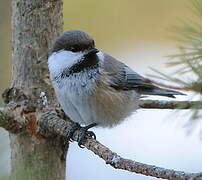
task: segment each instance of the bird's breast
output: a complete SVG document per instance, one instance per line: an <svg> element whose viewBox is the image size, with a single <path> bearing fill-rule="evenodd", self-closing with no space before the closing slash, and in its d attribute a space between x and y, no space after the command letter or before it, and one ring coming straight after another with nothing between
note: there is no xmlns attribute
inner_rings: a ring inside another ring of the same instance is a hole
<svg viewBox="0 0 202 180"><path fill-rule="evenodd" d="M89 81L86 83L86 80L82 81L80 76L80 79L76 81L75 79L59 82L64 84L61 87L57 85L54 85L57 96L60 103L62 107L65 112L72 120L81 124L87 125L92 123L96 123L103 127L116 125L132 113L136 109L138 105L137 100L137 94L133 91L118 91L109 86L107 76L103 75L101 80L98 75L97 79ZM85 82L83 85L82 82Z"/></svg>

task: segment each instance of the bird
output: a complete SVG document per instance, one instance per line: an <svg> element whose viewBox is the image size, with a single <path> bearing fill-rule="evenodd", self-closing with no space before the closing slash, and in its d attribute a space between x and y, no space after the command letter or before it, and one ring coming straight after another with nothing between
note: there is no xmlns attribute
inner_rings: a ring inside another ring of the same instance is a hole
<svg viewBox="0 0 202 180"><path fill-rule="evenodd" d="M82 142L84 141L86 134L96 138L95 134L91 131L87 130L95 126L104 127L112 127L122 122L127 117L131 115L134 111L138 109L140 98L144 95L155 95L175 98L175 95L184 95L183 93L176 91L158 87L150 82L145 78L137 73L125 64L106 53L96 48L94 39L91 36L84 32L79 30L69 30L58 36L53 44L52 50L48 59L48 65L50 76L55 93L60 105L65 113L74 123L67 133L67 137L71 138L74 132L79 129L79 135L77 140L80 147L82 147Z"/></svg>

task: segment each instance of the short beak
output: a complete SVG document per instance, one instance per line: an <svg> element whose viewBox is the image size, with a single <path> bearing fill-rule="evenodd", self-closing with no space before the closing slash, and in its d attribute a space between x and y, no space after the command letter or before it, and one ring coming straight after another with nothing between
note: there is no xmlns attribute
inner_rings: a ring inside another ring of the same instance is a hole
<svg viewBox="0 0 202 180"><path fill-rule="evenodd" d="M86 57L90 56L99 52L99 50L95 48L93 48L89 50L85 55L85 57Z"/></svg>

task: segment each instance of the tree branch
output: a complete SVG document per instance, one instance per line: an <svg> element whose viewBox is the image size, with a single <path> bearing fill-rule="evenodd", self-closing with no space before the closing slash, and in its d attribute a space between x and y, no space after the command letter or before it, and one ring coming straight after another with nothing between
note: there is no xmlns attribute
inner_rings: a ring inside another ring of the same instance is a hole
<svg viewBox="0 0 202 180"><path fill-rule="evenodd" d="M31 115L35 114L36 118L34 119L38 119L38 130L30 134L35 135L41 135L47 138L54 138L58 136L64 138L66 137L67 129L71 127L71 120L63 120L67 118L60 109L44 109L43 113L39 113L32 108L28 108L25 106L19 104L11 103L4 108L0 108L0 126L3 127L9 131L14 133L19 132L23 130L33 130L32 128L28 128L31 120L29 120L29 114ZM100 143L90 137L87 137L83 145L88 149L93 152L101 158L108 164L117 169L121 169L145 175L159 178L175 180L196 179L202 179L202 173L187 173L185 172L172 170L154 166L155 165L149 165L131 160L123 158ZM141 100L140 105L141 108L171 109L189 109L193 108L200 109L202 102L200 101L168 101L146 100ZM72 140L76 141L79 131L76 131ZM23 116L27 117L27 121L22 124L22 120ZM26 100L26 104L29 107L30 102ZM19 117L21 120L19 121Z"/></svg>
<svg viewBox="0 0 202 180"><path fill-rule="evenodd" d="M173 101L157 100L141 100L139 106L140 108L149 109L202 109L202 101Z"/></svg>
<svg viewBox="0 0 202 180"><path fill-rule="evenodd" d="M0 127L1 127L9 131L10 132L14 133L21 132L24 127L21 123L20 124L14 116L14 112L13 114L14 107L9 105L9 106L4 107L0 107Z"/></svg>
<svg viewBox="0 0 202 180"><path fill-rule="evenodd" d="M202 178L202 174L198 173L187 173L185 172L172 170L154 166L123 158L116 153L111 151L110 149L100 143L96 140L91 138L92 137L86 137L86 140L83 145L88 149L97 155L101 158L108 164L117 169L121 169L126 170L132 172L139 173L147 176L151 176L159 178L174 180L186 180L190 179L201 180ZM41 114L39 124L39 133L44 136L46 137L50 137L54 136L52 135L65 137L67 132L67 129L71 127L71 123L70 121L66 121L58 117L56 112L50 109L45 112L45 113ZM76 141L79 131L76 131L73 137L73 140Z"/></svg>

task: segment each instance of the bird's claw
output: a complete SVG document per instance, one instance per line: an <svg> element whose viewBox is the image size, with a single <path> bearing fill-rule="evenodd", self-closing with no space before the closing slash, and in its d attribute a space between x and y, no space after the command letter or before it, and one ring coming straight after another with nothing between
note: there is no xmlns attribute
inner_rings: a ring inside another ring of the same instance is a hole
<svg viewBox="0 0 202 180"><path fill-rule="evenodd" d="M79 130L79 133L77 139L78 145L80 148L84 148L84 146L82 146L82 142L84 142L86 136L92 137L92 138L96 139L96 136L94 132L90 131L87 130L97 125L98 124L94 123L84 127L81 127L78 123L74 123L71 127L67 132L66 137L68 140L69 141L73 141L71 140L73 135L76 130Z"/></svg>
<svg viewBox="0 0 202 180"><path fill-rule="evenodd" d="M84 142L86 136L89 136L95 139L96 139L96 136L94 132L90 131L87 130L90 128L82 127L79 131L79 133L77 139L78 145L80 148L84 148L84 146L82 146L82 142Z"/></svg>

